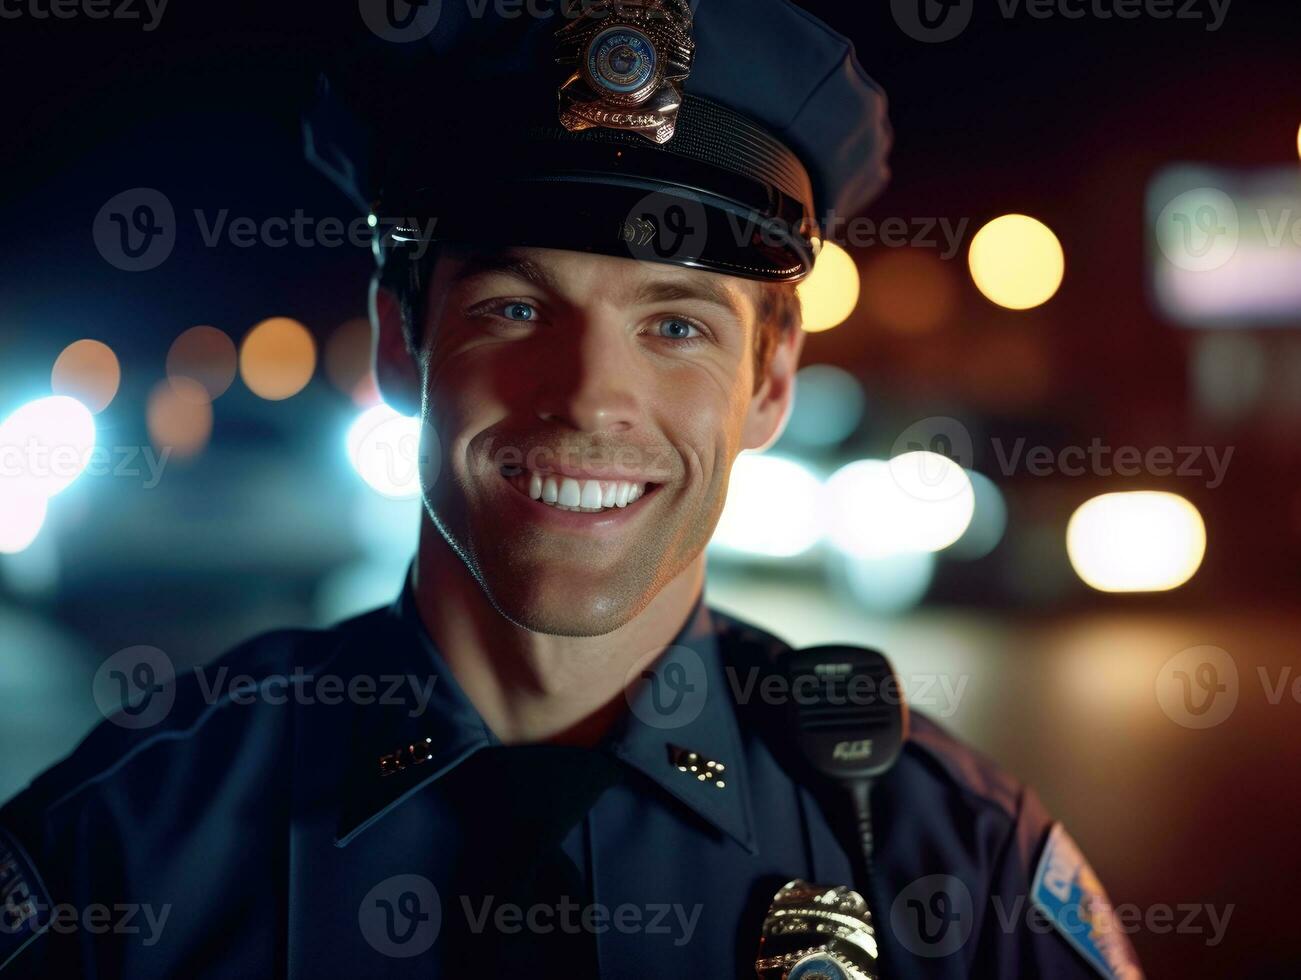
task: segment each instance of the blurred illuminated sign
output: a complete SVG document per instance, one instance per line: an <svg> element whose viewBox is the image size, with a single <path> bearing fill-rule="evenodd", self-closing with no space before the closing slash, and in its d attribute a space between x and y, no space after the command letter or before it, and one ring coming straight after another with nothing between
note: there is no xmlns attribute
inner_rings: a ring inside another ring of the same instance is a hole
<svg viewBox="0 0 1301 980"><path fill-rule="evenodd" d="M1146 208L1152 292L1157 308L1173 321L1192 326L1276 325L1287 326L1301 324L1301 169L1292 167L1252 172L1235 172L1183 165L1160 172L1149 185Z"/></svg>

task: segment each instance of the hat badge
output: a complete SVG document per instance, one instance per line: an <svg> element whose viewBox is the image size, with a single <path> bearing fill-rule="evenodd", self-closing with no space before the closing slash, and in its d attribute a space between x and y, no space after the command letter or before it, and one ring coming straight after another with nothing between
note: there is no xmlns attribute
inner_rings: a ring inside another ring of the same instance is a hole
<svg viewBox="0 0 1301 980"><path fill-rule="evenodd" d="M694 49L691 8L685 0L613 0L601 3L582 3L581 14L556 31L557 63L573 69L559 91L559 119L565 129L576 132L598 127L635 132L660 145L672 139L682 98L680 84L690 75Z"/></svg>

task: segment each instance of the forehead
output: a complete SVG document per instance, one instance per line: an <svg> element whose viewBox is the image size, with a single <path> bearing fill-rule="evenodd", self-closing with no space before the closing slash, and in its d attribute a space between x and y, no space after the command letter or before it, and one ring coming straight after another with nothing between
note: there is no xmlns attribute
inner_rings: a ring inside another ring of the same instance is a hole
<svg viewBox="0 0 1301 980"><path fill-rule="evenodd" d="M632 305L691 300L724 307L742 320L753 317L759 298L759 284L741 278L670 264L555 249L527 247L482 247L447 244L440 255L440 266L446 257L446 282L450 286L494 275L514 278L543 290L575 300L593 298Z"/></svg>

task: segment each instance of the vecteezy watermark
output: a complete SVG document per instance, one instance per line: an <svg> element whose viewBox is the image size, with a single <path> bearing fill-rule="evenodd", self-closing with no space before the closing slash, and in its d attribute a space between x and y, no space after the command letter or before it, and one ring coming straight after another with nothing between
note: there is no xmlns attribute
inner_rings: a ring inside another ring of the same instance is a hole
<svg viewBox="0 0 1301 980"><path fill-rule="evenodd" d="M575 900L563 895L554 903L521 904L499 901L495 894L475 897L461 895L445 910L437 888L428 878L418 874L398 874L379 883L368 892L359 906L358 921L364 938L378 953L397 958L409 958L423 953L433 946L453 909L462 915L456 930L467 934L511 936L523 933L546 935L557 933L599 935L612 932L629 935L665 936L680 948L692 940L704 905L685 906L677 903L620 904L615 906Z"/></svg>
<svg viewBox="0 0 1301 980"><path fill-rule="evenodd" d="M363 937L378 952L394 958L408 958L420 955L432 947L440 931L442 916L441 902L436 888L428 878L417 874L400 874L385 879L368 891L359 906L358 921Z"/></svg>
<svg viewBox="0 0 1301 980"><path fill-rule="evenodd" d="M991 899L999 929L1009 933L1021 926L1032 933L1043 934L1053 931L1065 931L1071 934L1088 933L1099 946L1114 936L1129 936L1141 931L1156 934L1175 934L1189 936L1205 936L1205 946L1212 947L1221 944L1236 905L1228 904L1222 907L1206 903L1155 904L1145 907L1132 903L1113 905L1092 895L1081 901L1064 905L1055 925L1038 905L1021 895L1009 900L997 895Z"/></svg>
<svg viewBox="0 0 1301 980"><path fill-rule="evenodd" d="M1143 449L1132 445L1113 447L1105 444L1095 436L1087 446L1029 446L1022 436L1007 447L999 437L990 441L1001 474L1010 477L1021 467L1031 476L1061 476L1136 477L1142 475L1196 479L1209 477L1204 484L1207 489L1216 489L1223 481L1235 449L1232 445L1221 449L1213 446L1156 446Z"/></svg>
<svg viewBox="0 0 1301 980"><path fill-rule="evenodd" d="M1230 196L1218 188L1202 187L1183 192L1169 201L1157 216L1153 230L1154 238L1159 251L1169 263L1182 270L1192 272L1210 272L1224 267L1235 257L1243 240L1248 239L1257 247L1272 249L1301 249L1301 213L1289 206L1277 209L1257 208L1249 215L1244 215Z"/></svg>
<svg viewBox="0 0 1301 980"><path fill-rule="evenodd" d="M409 718L424 716L432 699L438 677L412 674L314 674L299 667L288 673L252 674L232 672L227 665L193 668L197 691L206 705L222 702L245 706L261 703L276 706L350 703L361 706L378 705L403 708ZM120 650L102 663L94 678L93 696L102 715L124 728L139 729L159 724L167 717L175 703L178 677L171 658L159 648L141 645Z"/></svg>
<svg viewBox="0 0 1301 980"><path fill-rule="evenodd" d="M676 645L667 648L648 666L644 665L646 658L635 659L625 678L625 699L632 714L642 723L659 730L673 730L692 724L704 709L709 693L709 679L704 661L693 648Z"/></svg>
<svg viewBox="0 0 1301 980"><path fill-rule="evenodd" d="M1235 451L1235 446L1112 446L1095 436L1085 445L1048 446L1031 444L1023 436L1008 442L995 436L988 443L996 469L1006 478L1024 472L1032 476L1152 477L1203 480L1206 489L1216 489L1222 484ZM939 416L922 419L907 426L896 439L891 450L892 460L911 453L918 466L926 466L926 454L944 457L966 470L976 466L976 444L965 424L951 417ZM949 468L938 467L932 475L921 473L916 482L929 487L931 481L947 480L952 476Z"/></svg>
<svg viewBox="0 0 1301 980"><path fill-rule="evenodd" d="M141 488L149 490L157 487L172 453L171 446L158 451L150 446L100 446L86 447L47 443L33 437L22 444L14 443L0 444L0 485L6 480L49 482L69 482L79 476L133 479L144 477Z"/></svg>
<svg viewBox="0 0 1301 980"><path fill-rule="evenodd" d="M992 0L984 0L988 9L994 8L1004 20L1023 18L1039 21L1055 19L1072 20L1173 20L1204 23L1206 32L1218 32L1227 16L1232 0ZM891 0L891 10L897 25L909 37L924 43L941 43L953 40L963 33L971 22L977 0Z"/></svg>
<svg viewBox="0 0 1301 980"><path fill-rule="evenodd" d="M1156 678L1155 689L1157 702L1168 718L1183 727L1193 729L1207 729L1223 723L1232 715L1244 692L1236 661L1225 649L1210 645L1200 645L1181 650L1163 664ZM1258 664L1255 674L1266 703L1277 707L1287 700L1301 706L1301 676L1290 663L1273 668Z"/></svg>
<svg viewBox="0 0 1301 980"><path fill-rule="evenodd" d="M870 676L858 675L851 677L843 692L826 692L819 680L811 675L798 677L792 682L786 675L767 672L756 666L743 671L729 664L725 671L734 701L742 705L756 702L771 706L825 704L860 707L882 704L894 706L904 703L911 707L926 708L931 714L946 718L952 717L958 711L970 680L970 675L959 675L915 673L892 677L879 686Z"/></svg>
<svg viewBox="0 0 1301 980"><path fill-rule="evenodd" d="M409 0L359 0L359 12L364 23L377 36L386 41L397 43L410 43L427 37L439 24L445 6L463 2L467 18L481 20L489 16L503 20L530 19L547 20L557 17L573 20L583 17L597 19L618 15L625 4L625 0ZM666 10L641 7L637 15L644 20L653 20L670 16ZM695 12L700 0L686 0L685 5Z"/></svg>
<svg viewBox="0 0 1301 980"><path fill-rule="evenodd" d="M902 889L891 904L888 921L895 938L912 954L927 958L945 957L961 949L971 934L974 923L973 901L970 891L962 880L955 876L946 874L934 874L917 879Z"/></svg>
<svg viewBox="0 0 1301 980"><path fill-rule="evenodd" d="M140 21L144 32L151 32L158 27L170 0L0 0L0 19L69 20L74 19Z"/></svg>
<svg viewBox="0 0 1301 980"><path fill-rule="evenodd" d="M224 243L236 248L326 248L351 247L371 249L374 241L399 226L417 231L410 255L419 260L432 242L438 219L390 218L359 216L346 221L338 216L313 217L296 208L292 215L257 218L231 215L229 208L215 211L193 210L192 214L200 241L210 249ZM156 269L172 255L179 231L175 209L166 195L154 188L134 188L117 194L102 206L93 223L92 234L99 254L114 267L131 273Z"/></svg>
<svg viewBox="0 0 1301 980"><path fill-rule="evenodd" d="M11 934L27 928L31 924L38 924L45 930L61 935L87 934L94 936L104 935L141 936L140 945L151 948L159 941L173 907L170 903L157 906L146 903L91 903L81 906L70 903L47 904L36 898L30 897L19 903L5 902L0 908L0 935Z"/></svg>

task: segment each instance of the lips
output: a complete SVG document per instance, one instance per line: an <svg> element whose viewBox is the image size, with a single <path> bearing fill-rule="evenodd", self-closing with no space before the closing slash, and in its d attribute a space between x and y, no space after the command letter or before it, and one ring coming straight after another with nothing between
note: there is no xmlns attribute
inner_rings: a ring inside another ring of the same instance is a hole
<svg viewBox="0 0 1301 980"><path fill-rule="evenodd" d="M620 479L616 480L574 477L561 474L516 468L502 470L503 477L521 493L542 504L563 511L596 514L629 506L658 485L650 482Z"/></svg>

